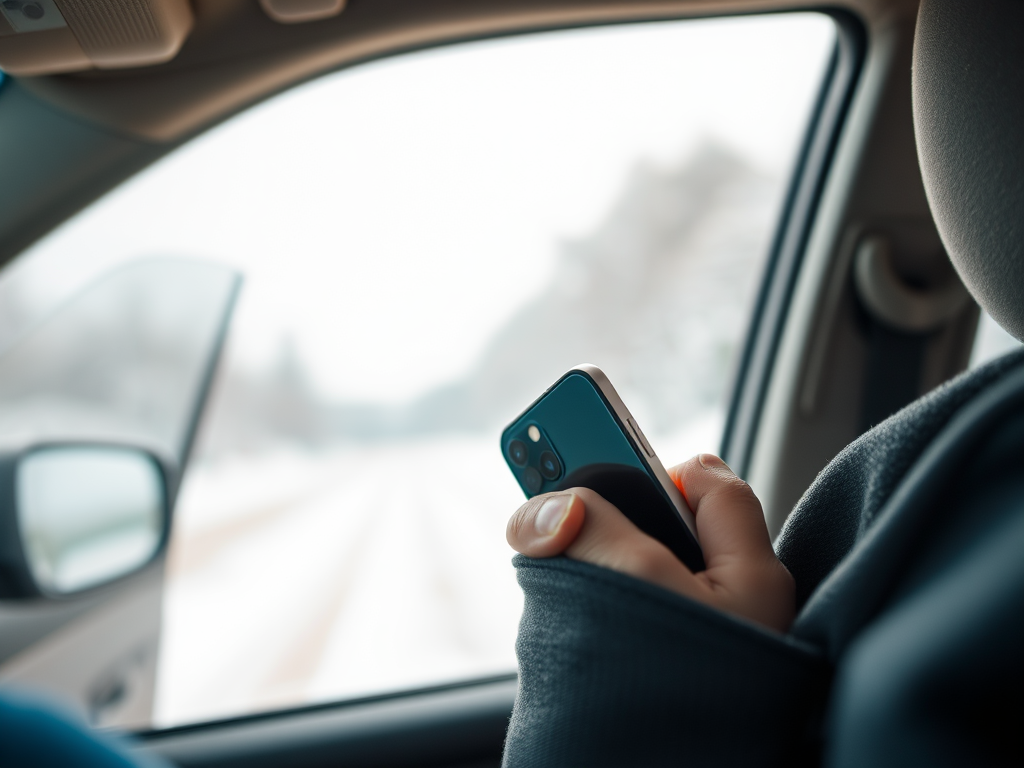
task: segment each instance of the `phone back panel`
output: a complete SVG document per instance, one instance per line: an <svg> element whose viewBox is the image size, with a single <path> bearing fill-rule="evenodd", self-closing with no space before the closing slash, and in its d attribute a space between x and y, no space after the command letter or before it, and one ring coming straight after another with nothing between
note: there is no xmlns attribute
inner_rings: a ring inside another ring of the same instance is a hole
<svg viewBox="0 0 1024 768"><path fill-rule="evenodd" d="M668 546L693 571L704 570L701 550L653 473L645 457L630 439L626 430L596 385L585 372L575 370L569 372L534 403L502 433L502 451L509 466L527 497L573 487L589 487L618 507L639 528ZM517 441L525 448L525 462L518 446L511 445ZM549 453L554 454L558 467L551 466Z"/></svg>

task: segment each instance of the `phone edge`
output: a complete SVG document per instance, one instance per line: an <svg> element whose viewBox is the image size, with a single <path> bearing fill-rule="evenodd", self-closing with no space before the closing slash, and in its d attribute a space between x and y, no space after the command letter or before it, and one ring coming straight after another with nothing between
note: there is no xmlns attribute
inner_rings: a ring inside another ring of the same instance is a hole
<svg viewBox="0 0 1024 768"><path fill-rule="evenodd" d="M667 495L675 507L680 518L689 530L695 541L699 543L694 516L682 494L671 479L657 454L651 445L651 457L639 441L639 437L633 434L628 425L633 424L642 435L642 430L614 388L606 374L596 365L584 363L573 367L566 375L575 371L586 375L596 386L621 423L624 432L642 460L648 464Z"/></svg>

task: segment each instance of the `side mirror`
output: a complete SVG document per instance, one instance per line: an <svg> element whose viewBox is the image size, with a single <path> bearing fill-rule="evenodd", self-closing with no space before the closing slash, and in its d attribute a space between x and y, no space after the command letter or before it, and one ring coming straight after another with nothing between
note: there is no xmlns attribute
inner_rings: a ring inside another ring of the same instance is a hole
<svg viewBox="0 0 1024 768"><path fill-rule="evenodd" d="M134 447L84 443L40 446L0 457L0 594L9 597L64 597L117 580L147 566L164 549L169 525L168 472L154 455Z"/></svg>

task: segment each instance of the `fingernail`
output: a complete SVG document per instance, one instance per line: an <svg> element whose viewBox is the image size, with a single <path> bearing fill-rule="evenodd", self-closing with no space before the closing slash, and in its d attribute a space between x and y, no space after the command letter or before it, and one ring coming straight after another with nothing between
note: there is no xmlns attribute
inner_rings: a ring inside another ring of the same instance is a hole
<svg viewBox="0 0 1024 768"><path fill-rule="evenodd" d="M535 518L535 529L541 536L551 536L556 532L565 516L573 498L573 494L568 494L550 497L538 511Z"/></svg>
<svg viewBox="0 0 1024 768"><path fill-rule="evenodd" d="M722 459L715 455L706 453L698 455L698 462L706 469L716 468L719 469L724 469L730 472L732 471Z"/></svg>

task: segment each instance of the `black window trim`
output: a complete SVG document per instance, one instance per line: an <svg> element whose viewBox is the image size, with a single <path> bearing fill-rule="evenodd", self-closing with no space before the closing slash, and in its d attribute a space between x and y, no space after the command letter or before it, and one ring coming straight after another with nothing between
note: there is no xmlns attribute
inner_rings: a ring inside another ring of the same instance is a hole
<svg viewBox="0 0 1024 768"><path fill-rule="evenodd" d="M795 165L774 238L769 253L760 289L753 308L746 338L735 372L719 453L740 477L746 476L762 415L768 387L794 291L827 176L832 164L836 147L862 67L866 46L866 31L860 19L847 10L813 9L831 16L836 26L836 44Z"/></svg>
<svg viewBox="0 0 1024 768"><path fill-rule="evenodd" d="M266 711L167 728L138 731L131 735L143 750L182 765L244 765L250 768L282 765L284 760L303 765L343 764L355 768L361 766L443 764L480 764L500 754L518 685L516 673L502 675L284 709Z"/></svg>

